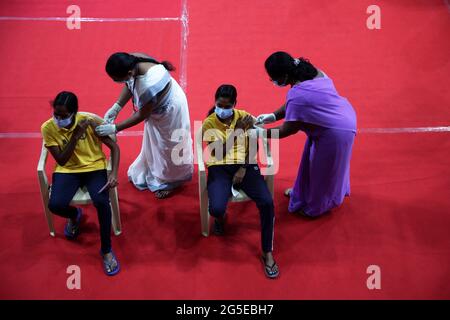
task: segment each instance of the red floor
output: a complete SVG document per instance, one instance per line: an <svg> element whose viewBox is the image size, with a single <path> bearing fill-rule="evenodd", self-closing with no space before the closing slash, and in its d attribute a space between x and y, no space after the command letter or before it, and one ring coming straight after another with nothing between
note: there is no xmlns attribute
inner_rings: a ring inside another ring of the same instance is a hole
<svg viewBox="0 0 450 320"><path fill-rule="evenodd" d="M259 246L258 215L254 203L231 204L227 237L201 237L196 177L172 198L158 202L149 192L139 192L127 182L126 171L140 149L141 137L119 137L122 154L119 191L124 233L112 240L123 270L117 277L109 278L103 275L98 254L98 227L94 209L87 206L82 235L76 244L62 238L63 220L56 218L57 238L51 238L48 233L39 196L36 168L41 142L39 138L5 138L4 133L35 133L52 112L47 102L60 90L72 90L79 96L81 109L101 114L113 103L119 89L104 73L104 63L110 53L116 51L141 51L171 61L179 68L182 55L179 21L159 22L82 22L82 30L67 30L64 22L0 20L2 74L0 78L0 170L3 183L0 188L2 230L0 236L0 298L23 299L402 299L450 298L450 133L358 134L352 161L352 195L331 215L312 221L289 215L283 191L295 178L304 140L302 133L282 141L280 170L275 179L276 205L275 254L281 270L281 277L275 281L266 280L257 257ZM253 2L188 0L189 32L187 54L187 89L192 121L202 119L211 105L216 87L222 83L234 83L238 89L238 105L255 114L271 111L283 102L286 90L274 88L264 71L263 64L266 57L276 49L307 57L332 77L339 91L351 101L357 111L359 128L386 128L450 126L450 93L448 85L450 12L444 0L377 1L382 13L382 30L366 29L366 9L373 1L285 0L282 5L272 1ZM153 0L122 3L78 1L83 17L179 17L182 5L179 1L162 2ZM65 17L69 2L53 3L16 1L0 5L0 17ZM71 291L66 288L66 267L73 264L80 265L82 273L82 289ZM373 264L381 267L382 290L369 291L366 286L366 268ZM122 111L121 120L132 111ZM178 80L181 69L174 74Z"/></svg>

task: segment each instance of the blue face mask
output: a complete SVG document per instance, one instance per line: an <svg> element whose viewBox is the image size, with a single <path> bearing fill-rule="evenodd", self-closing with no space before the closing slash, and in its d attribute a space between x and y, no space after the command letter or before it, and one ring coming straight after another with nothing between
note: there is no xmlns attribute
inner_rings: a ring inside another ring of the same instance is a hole
<svg viewBox="0 0 450 320"><path fill-rule="evenodd" d="M215 108L215 112L217 116L221 119L226 119L232 116L233 114L233 109L235 108L231 108L227 109L221 108L216 105Z"/></svg>
<svg viewBox="0 0 450 320"><path fill-rule="evenodd" d="M68 118L64 119L57 119L54 115L53 117L54 121L59 128L68 127L66 126L70 125L72 120L73 114L71 114Z"/></svg>
<svg viewBox="0 0 450 320"><path fill-rule="evenodd" d="M274 85L278 87L282 87L286 86L286 84L282 84L278 83L275 79L274 81L272 81Z"/></svg>

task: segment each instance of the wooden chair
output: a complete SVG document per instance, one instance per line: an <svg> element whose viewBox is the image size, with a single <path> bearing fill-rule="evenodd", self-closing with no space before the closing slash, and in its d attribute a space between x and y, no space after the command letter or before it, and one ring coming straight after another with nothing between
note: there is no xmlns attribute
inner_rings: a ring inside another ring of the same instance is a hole
<svg viewBox="0 0 450 320"><path fill-rule="evenodd" d="M50 197L51 189L51 185L49 185L45 167L48 155L48 151L43 142L42 144L41 153L37 168L38 178L43 206L45 215L50 232L50 235L54 237L55 233L53 221L53 215L48 208L48 204ZM120 216L117 187L109 189L110 202L112 213L112 227L115 235L120 235L122 231ZM84 205L92 203L92 201L86 188L86 187L78 189L71 202L71 205L77 206L78 205ZM102 118L92 113L84 112L78 112L81 114L87 115L102 122L104 121ZM108 159L107 171L109 176L111 170L111 161ZM110 135L110 138L116 141L116 135Z"/></svg>
<svg viewBox="0 0 450 320"><path fill-rule="evenodd" d="M209 237L210 228L208 204L207 179L205 165L203 158L203 141L202 130L201 128L196 132L195 141L195 146L197 155L198 171L198 186L200 207L201 229L202 236ZM269 172L273 166L273 159L271 154L270 145L267 138L262 138L263 151L266 159L267 166L266 167ZM263 176L273 199L274 191L274 174L268 174ZM242 190L238 190L240 195L230 197L229 202L237 202L247 201L251 199Z"/></svg>

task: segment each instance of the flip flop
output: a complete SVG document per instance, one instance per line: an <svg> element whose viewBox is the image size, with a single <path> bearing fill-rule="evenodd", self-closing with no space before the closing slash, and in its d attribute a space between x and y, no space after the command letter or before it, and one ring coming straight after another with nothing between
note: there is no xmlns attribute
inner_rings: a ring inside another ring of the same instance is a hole
<svg viewBox="0 0 450 320"><path fill-rule="evenodd" d="M69 218L64 229L64 234L67 239L71 240L75 240L79 234L79 232L82 214L82 210L81 208L77 208L77 215L76 222L73 226Z"/></svg>
<svg viewBox="0 0 450 320"><path fill-rule="evenodd" d="M279 273L279 268L277 268L274 271L275 267L278 267L275 260L274 259L274 263L270 266L266 264L266 260L264 256L261 256L261 261L263 265L265 274L269 279L274 279L278 277L280 272Z"/></svg>
<svg viewBox="0 0 450 320"><path fill-rule="evenodd" d="M113 251L111 249L112 258L111 262L109 262L104 258L104 254L100 251L100 254L102 258L103 262L103 269L105 274L109 276L113 276L120 272L120 266L119 262L116 257ZM112 262L116 261L116 266L113 270L112 266Z"/></svg>
<svg viewBox="0 0 450 320"><path fill-rule="evenodd" d="M171 190L159 190L155 192L155 197L158 199L164 199L170 196L173 191Z"/></svg>

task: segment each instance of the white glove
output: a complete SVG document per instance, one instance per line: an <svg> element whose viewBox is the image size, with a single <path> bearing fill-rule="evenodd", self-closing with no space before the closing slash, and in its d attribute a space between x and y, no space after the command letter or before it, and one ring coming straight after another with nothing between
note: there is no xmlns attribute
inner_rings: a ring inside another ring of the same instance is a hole
<svg viewBox="0 0 450 320"><path fill-rule="evenodd" d="M104 118L105 122L109 123L113 123L114 121L117 117L122 108L118 103L114 103L114 105L105 113Z"/></svg>
<svg viewBox="0 0 450 320"><path fill-rule="evenodd" d="M96 133L101 136L106 136L114 134L118 133L117 132L116 125L112 124L102 124L104 125L100 125L95 128Z"/></svg>
<svg viewBox="0 0 450 320"><path fill-rule="evenodd" d="M272 123L276 121L276 118L274 113L270 113L272 114L262 114L257 117L257 123L262 123L266 124L268 123Z"/></svg>

